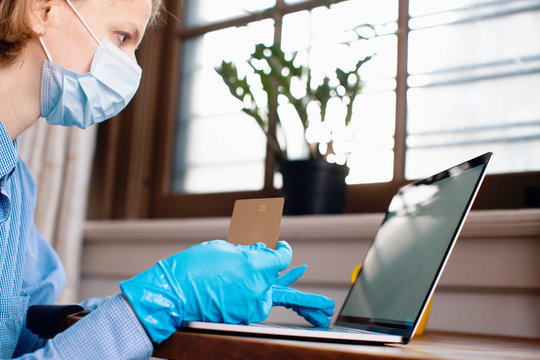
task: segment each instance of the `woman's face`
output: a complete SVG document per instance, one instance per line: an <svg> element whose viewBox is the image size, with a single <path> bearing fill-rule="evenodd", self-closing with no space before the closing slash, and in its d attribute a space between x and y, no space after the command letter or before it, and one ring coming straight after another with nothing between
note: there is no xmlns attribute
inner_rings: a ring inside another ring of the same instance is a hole
<svg viewBox="0 0 540 360"><path fill-rule="evenodd" d="M100 41L105 37L135 60L135 51L143 36L151 13L151 0L71 0L74 6ZM50 53L52 60L70 70L80 73L88 72L95 52L98 45L65 0L52 0L52 5L49 14L50 21L42 38Z"/></svg>

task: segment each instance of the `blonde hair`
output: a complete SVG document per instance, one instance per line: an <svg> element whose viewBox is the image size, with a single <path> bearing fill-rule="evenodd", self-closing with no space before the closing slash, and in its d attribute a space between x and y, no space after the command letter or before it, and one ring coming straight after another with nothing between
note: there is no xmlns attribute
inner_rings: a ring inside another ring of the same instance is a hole
<svg viewBox="0 0 540 360"><path fill-rule="evenodd" d="M152 8L150 17L149 22L149 26L152 26L156 24L158 19L160 18L163 7L163 0L151 0L152 2Z"/></svg>
<svg viewBox="0 0 540 360"><path fill-rule="evenodd" d="M27 22L27 10L28 0L0 0L0 62L11 62L15 60L27 42L29 40L37 36Z"/></svg>
<svg viewBox="0 0 540 360"><path fill-rule="evenodd" d="M28 23L27 9L29 0L0 0L0 63L10 63L15 61L28 41L39 36L32 29ZM152 7L149 25L155 24L161 13L163 5L163 0L152 0Z"/></svg>

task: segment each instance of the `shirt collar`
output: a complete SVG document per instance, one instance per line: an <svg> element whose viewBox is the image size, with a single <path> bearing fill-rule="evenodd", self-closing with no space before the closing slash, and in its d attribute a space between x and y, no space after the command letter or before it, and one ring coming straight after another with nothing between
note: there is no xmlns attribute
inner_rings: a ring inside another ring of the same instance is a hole
<svg viewBox="0 0 540 360"><path fill-rule="evenodd" d="M17 148L16 141L13 141L10 137L2 122L0 120L0 178L3 178L11 172L16 167L18 160Z"/></svg>

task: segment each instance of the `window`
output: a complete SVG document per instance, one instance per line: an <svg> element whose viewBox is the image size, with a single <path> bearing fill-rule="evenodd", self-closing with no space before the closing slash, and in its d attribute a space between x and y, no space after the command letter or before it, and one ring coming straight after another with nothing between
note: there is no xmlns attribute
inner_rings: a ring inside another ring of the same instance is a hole
<svg viewBox="0 0 540 360"><path fill-rule="evenodd" d="M180 67L180 85L173 167L172 192L202 193L230 191L261 190L264 185L264 166L266 154L265 138L255 121L241 111L240 104L230 95L214 69L224 59L239 61L247 59L257 43L271 44L273 40L273 20L265 20L252 22L242 27L227 28L184 40L182 46L182 59ZM205 2L186 2L186 14L197 13L201 21L216 14L200 14L194 9L200 9ZM221 6L227 7L225 2L220 2Z"/></svg>
<svg viewBox="0 0 540 360"><path fill-rule="evenodd" d="M298 59L309 63L315 73L322 73L339 62L347 63L365 54L377 54L360 70L365 87L355 104L352 126L355 136L350 146L347 212L384 211L389 200L398 187L413 179L425 176L486 151L495 151L485 183L476 202L477 208L515 208L537 205L540 177L540 68L540 3L535 0L381 0L377 1L357 0L264 0L252 1L185 0L168 3L169 9L180 21L170 18L166 27L146 38L141 47L141 63L146 73L139 93L121 123L106 125L104 138L111 144L125 132L123 126L134 129L128 139L117 143L114 160L107 159L105 167L117 170L107 174L110 187L123 195L108 199L110 217L161 217L229 215L234 199L279 195L279 179L275 176L274 159L256 122L241 112L241 105L231 96L214 69L223 59L239 63L248 58L256 43L280 43L284 51L298 53ZM375 31L368 41L351 42L350 29L362 23L373 24ZM295 155L301 158L304 149L293 141L289 145ZM279 106L274 111L286 114L287 106ZM292 125L286 131L293 133L299 130ZM339 44L351 43L347 51ZM122 210L112 210L120 202ZM140 138L146 143L141 149Z"/></svg>
<svg viewBox="0 0 540 360"><path fill-rule="evenodd" d="M172 193L210 193L232 191L260 190L264 189L266 149L265 138L253 119L241 112L241 103L231 96L214 68L224 60L242 64L249 56L258 42L270 46L277 38L286 53L297 53L297 60L309 63L315 78L322 77L337 66L349 67L361 57L377 54L362 70L362 77L365 82L363 94L357 99L352 128L357 137L346 145L350 147L351 155L348 163L351 169L348 179L349 184L391 181L393 170L397 37L398 2L394 0L372 2L351 0L326 8L321 1L282 3L272 10L273 17L254 21L245 14L274 7L276 2L236 3L185 1L185 31L192 33L199 27L237 17L238 21L234 26L185 37L182 44L182 59L180 63L180 88L171 189ZM293 118L284 122L290 157L299 158L307 155L302 140L302 130L287 106L281 105L276 109L281 118ZM377 35L368 41L355 40L353 29L363 23L373 24ZM271 186L280 186L274 181Z"/></svg>
<svg viewBox="0 0 540 360"><path fill-rule="evenodd" d="M471 154L492 150L495 154L488 173L510 173L540 170L540 102L533 100L534 94L540 94L540 4L536 1L473 0L448 2L421 0L410 0L409 11L411 15L409 36L408 65L409 76L408 81L407 152L405 170L407 178L416 178L426 176L426 170L422 165L436 161L444 167Z"/></svg>

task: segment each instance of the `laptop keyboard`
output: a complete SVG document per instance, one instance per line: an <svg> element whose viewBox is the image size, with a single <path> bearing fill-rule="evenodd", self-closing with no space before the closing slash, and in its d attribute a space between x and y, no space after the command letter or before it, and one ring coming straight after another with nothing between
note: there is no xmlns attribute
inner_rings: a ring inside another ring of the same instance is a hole
<svg viewBox="0 0 540 360"><path fill-rule="evenodd" d="M281 324L269 323L258 323L254 324L251 324L251 326L267 327L276 328L281 328L303 330L317 331L345 333L366 334L377 334L370 331L352 328L337 326L332 326L327 328L323 327L303 326Z"/></svg>

